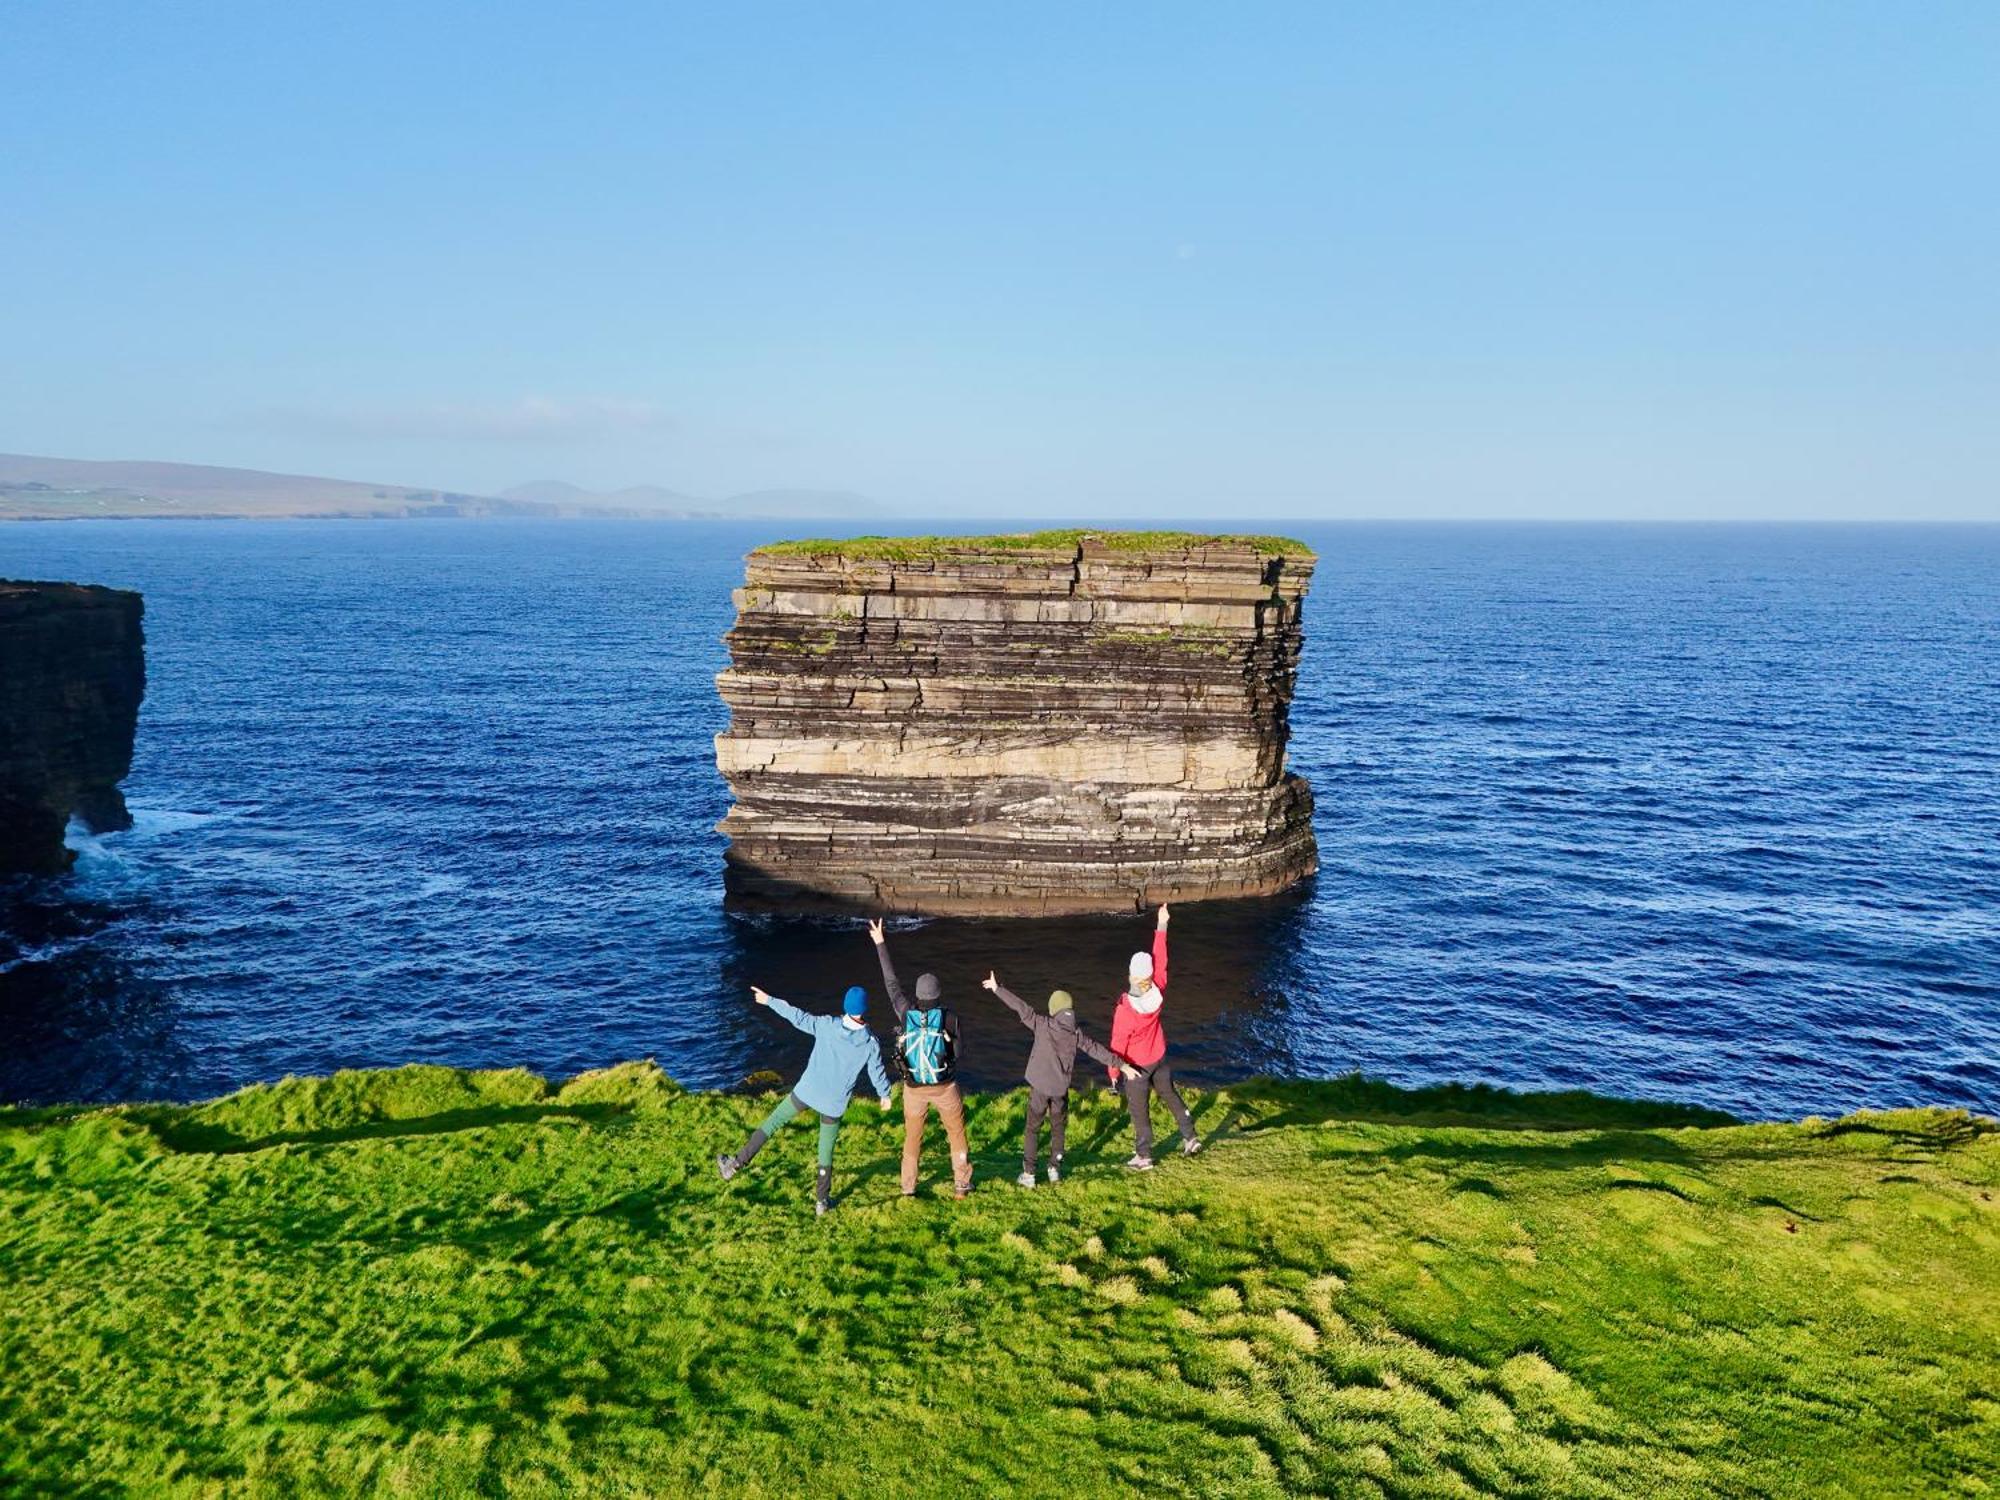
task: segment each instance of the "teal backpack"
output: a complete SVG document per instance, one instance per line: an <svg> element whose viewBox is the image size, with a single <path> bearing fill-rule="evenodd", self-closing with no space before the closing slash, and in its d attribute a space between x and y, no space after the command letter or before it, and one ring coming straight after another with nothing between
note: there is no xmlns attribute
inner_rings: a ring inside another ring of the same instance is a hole
<svg viewBox="0 0 2000 1500"><path fill-rule="evenodd" d="M905 1013L904 1028L899 1037L899 1062L905 1081L920 1085L927 1085L951 1082L955 1075L955 1059L950 1039L945 1030L945 1012L943 1007L920 1008L912 1006Z"/></svg>

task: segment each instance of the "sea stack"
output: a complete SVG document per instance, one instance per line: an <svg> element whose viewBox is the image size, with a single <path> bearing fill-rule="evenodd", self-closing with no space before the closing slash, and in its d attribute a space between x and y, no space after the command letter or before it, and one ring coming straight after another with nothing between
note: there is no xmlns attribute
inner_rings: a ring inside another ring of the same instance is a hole
<svg viewBox="0 0 2000 1500"><path fill-rule="evenodd" d="M1275 894L1317 869L1310 788L1285 769L1288 715L1302 642L1300 611L1315 559L1304 545L1276 537L1070 531L974 538L884 538L782 543L750 553L719 688L732 718L717 742L717 763L736 800L719 830L728 836L726 883L734 903L1005 916L1128 911L1158 902Z"/></svg>
<svg viewBox="0 0 2000 1500"><path fill-rule="evenodd" d="M74 857L63 841L68 821L74 815L95 832L130 826L119 783L129 771L144 680L142 597L137 593L80 584L0 581L0 874L55 874L68 868Z"/></svg>

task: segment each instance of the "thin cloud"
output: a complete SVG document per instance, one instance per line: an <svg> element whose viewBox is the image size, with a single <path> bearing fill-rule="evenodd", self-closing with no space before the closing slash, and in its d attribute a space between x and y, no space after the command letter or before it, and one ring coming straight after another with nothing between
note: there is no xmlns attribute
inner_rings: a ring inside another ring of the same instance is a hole
<svg viewBox="0 0 2000 1500"><path fill-rule="evenodd" d="M342 409L276 408L258 414L255 425L293 435L373 441L388 439L463 442L573 442L621 434L667 431L675 424L664 410L650 401L611 397L557 397L528 395L502 403L427 403L404 406Z"/></svg>

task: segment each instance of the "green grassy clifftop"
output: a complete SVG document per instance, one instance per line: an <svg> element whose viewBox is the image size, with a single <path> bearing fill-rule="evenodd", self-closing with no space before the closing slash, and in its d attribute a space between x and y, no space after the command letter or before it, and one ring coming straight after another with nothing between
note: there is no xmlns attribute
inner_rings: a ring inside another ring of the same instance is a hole
<svg viewBox="0 0 2000 1500"><path fill-rule="evenodd" d="M1109 1095L1078 1095L1064 1185L1017 1189L1020 1096L981 1098L971 1107L979 1190L952 1203L936 1141L918 1201L897 1196L899 1123L858 1102L841 1141L836 1213L816 1222L809 1207L812 1131L797 1126L728 1187L712 1166L764 1109L760 1100L682 1092L649 1065L629 1065L554 1088L529 1075L420 1068L279 1083L202 1106L0 1112L0 1491L27 1493L800 1494L1564 1495L1987 1494L2000 1444L2000 1133L1967 1115L1930 1110L1788 1125L1738 1125L1698 1110L1475 1090L1402 1091L1363 1081L1238 1086L1193 1100L1211 1151L1135 1178L1118 1169L1130 1129Z"/></svg>
<svg viewBox="0 0 2000 1500"><path fill-rule="evenodd" d="M1077 550L1087 539L1095 546L1111 552L1168 553L1206 547L1239 548L1270 556L1314 558L1313 549L1295 539L1265 534L1221 534L1168 530L1102 530L1073 528L1026 532L977 535L870 536L787 540L762 546L752 551L751 557L836 556L853 560L908 561L931 557Z"/></svg>

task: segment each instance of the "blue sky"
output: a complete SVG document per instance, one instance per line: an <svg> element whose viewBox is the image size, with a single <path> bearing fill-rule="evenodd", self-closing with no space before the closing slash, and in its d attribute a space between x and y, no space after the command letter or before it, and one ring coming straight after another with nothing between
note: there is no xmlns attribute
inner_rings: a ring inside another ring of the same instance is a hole
<svg viewBox="0 0 2000 1500"><path fill-rule="evenodd" d="M983 517L2000 518L2000 6L1985 4L830 5L13 4L0 10L8 93L0 135L0 450L237 464L483 491L542 476L604 487L649 481L708 495L778 485L856 489L912 511Z"/></svg>

